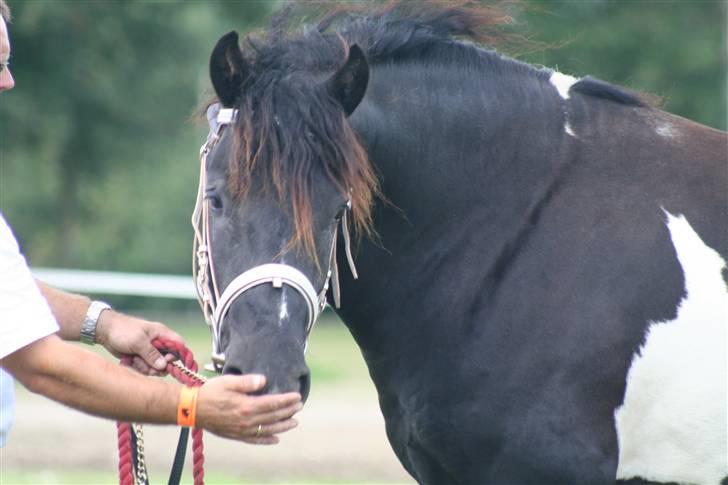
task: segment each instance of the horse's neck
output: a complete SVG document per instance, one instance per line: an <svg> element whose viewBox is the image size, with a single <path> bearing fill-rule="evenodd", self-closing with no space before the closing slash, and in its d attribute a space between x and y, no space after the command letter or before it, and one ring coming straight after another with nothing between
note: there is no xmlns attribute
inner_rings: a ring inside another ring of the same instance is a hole
<svg viewBox="0 0 728 485"><path fill-rule="evenodd" d="M500 187L511 177L517 177L518 181L507 184L510 192L515 188L526 190L546 177L546 172L554 169L545 163L533 164L534 158L563 137L562 108L555 91L545 99L537 76L522 72L514 73L510 80L505 72L493 74L449 66L411 64L406 66L375 67L367 96L352 121L364 140L371 159L382 176L386 195L411 218L421 215L431 220L441 208L444 212L443 217L450 218L454 211L466 210L474 204L498 202Z"/></svg>
<svg viewBox="0 0 728 485"><path fill-rule="evenodd" d="M367 96L351 119L381 177L383 192L392 205L380 204L375 214L375 223L381 245L364 241L356 258L362 274L356 285L349 279L342 280L345 320L359 320L366 333L360 333L357 340L377 339L374 319L382 323L417 304L416 298L443 299L442 289L448 278L463 278L462 265L477 256L485 271L521 231L539 197L548 191L559 170L557 157L548 157L547 150L558 145L563 134L562 111L556 91L546 99L539 88L541 81L522 73L510 80L465 69L456 73L452 66L410 66L375 67ZM356 321L351 331L357 336Z"/></svg>
<svg viewBox="0 0 728 485"><path fill-rule="evenodd" d="M379 214L378 229L387 232L391 224L396 234L387 234L390 243L407 235L406 226L415 229L417 241L401 240L412 250L415 243L425 244L428 229L432 238L440 238L443 231L464 229L474 215L497 222L501 229L523 220L537 198L558 174L563 157L549 157L549 151L559 150L564 136L562 104L555 90L544 95L540 79L523 72L517 73L509 81L504 74L490 75L465 69L458 73L452 66L411 66L405 67L389 66L373 72L373 81L363 104L352 119L381 178L384 193L397 209L384 208Z"/></svg>

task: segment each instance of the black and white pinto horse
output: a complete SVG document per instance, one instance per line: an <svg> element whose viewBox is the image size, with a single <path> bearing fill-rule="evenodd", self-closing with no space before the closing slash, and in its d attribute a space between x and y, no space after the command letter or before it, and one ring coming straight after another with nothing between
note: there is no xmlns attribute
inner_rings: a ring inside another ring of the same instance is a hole
<svg viewBox="0 0 728 485"><path fill-rule="evenodd" d="M279 18L266 33L240 46L235 32L222 37L212 53L209 69L218 100L208 111L213 131L203 151L200 201L195 220L198 230L198 286L213 328L215 359L223 373L261 372L269 377L266 392L309 391L309 372L304 359L305 342L327 294L343 301L338 312L361 349L378 393L389 440L402 465L421 484L568 484L669 482L691 484L727 483L726 350L728 315L725 264L728 253L728 138L726 134L656 109L636 94L591 78L580 79L506 58L476 44L499 18L492 10L410 5L367 13L335 13L296 34Z"/></svg>

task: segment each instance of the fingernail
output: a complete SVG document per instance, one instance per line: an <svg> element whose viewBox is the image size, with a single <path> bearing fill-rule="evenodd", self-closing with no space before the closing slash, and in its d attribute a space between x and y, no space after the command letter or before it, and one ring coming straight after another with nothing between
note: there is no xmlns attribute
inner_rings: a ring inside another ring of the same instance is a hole
<svg viewBox="0 0 728 485"><path fill-rule="evenodd" d="M253 385L257 387L262 386L264 383L264 379L265 379L263 375L257 375L257 374L253 376Z"/></svg>
<svg viewBox="0 0 728 485"><path fill-rule="evenodd" d="M166 368L166 366L167 362L166 362L165 358L160 356L159 358L155 360L154 365L154 367L160 370L162 370Z"/></svg>

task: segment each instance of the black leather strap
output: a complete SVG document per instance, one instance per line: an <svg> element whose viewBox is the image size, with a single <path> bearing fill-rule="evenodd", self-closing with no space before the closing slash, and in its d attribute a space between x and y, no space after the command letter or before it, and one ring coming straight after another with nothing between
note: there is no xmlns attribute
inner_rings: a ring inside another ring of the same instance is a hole
<svg viewBox="0 0 728 485"><path fill-rule="evenodd" d="M183 470L190 428L186 427L181 428L176 451L168 483L168 485L179 485L181 479L181 475Z"/></svg>

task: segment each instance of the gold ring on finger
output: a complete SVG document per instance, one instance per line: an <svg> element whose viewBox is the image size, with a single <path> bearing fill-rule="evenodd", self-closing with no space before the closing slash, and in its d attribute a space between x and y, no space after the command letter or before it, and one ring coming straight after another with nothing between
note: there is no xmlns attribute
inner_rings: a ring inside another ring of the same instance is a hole
<svg viewBox="0 0 728 485"><path fill-rule="evenodd" d="M255 436L256 438L260 436L262 428L262 424L259 424L257 428L257 430Z"/></svg>

